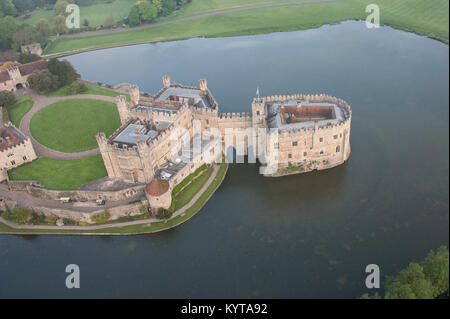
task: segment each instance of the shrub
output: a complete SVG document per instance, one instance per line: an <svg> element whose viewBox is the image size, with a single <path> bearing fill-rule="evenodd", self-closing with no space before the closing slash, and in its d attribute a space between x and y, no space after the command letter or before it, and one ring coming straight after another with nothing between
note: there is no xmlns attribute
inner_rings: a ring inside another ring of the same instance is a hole
<svg viewBox="0 0 450 319"><path fill-rule="evenodd" d="M12 210L8 210L2 213L2 217L7 220L8 220L17 224L25 224L29 223L32 219L32 213L29 209L20 207L16 207Z"/></svg>
<svg viewBox="0 0 450 319"><path fill-rule="evenodd" d="M107 222L110 218L111 216L108 210L109 209L105 209L105 212L101 214L91 217L91 220L96 223L103 223Z"/></svg>
<svg viewBox="0 0 450 319"><path fill-rule="evenodd" d="M68 95L72 95L82 93L87 91L88 89L88 88L85 83L75 81L66 88L66 92Z"/></svg>
<svg viewBox="0 0 450 319"><path fill-rule="evenodd" d="M159 208L156 214L156 218L161 219L168 219L172 216L172 212L168 210L165 209Z"/></svg>
<svg viewBox="0 0 450 319"><path fill-rule="evenodd" d="M0 106L5 107L9 106L15 103L16 100L14 95L12 92L8 91L0 91Z"/></svg>
<svg viewBox="0 0 450 319"><path fill-rule="evenodd" d="M35 54L25 53L21 53L19 57L18 62L22 64L28 63L42 59L37 55Z"/></svg>
<svg viewBox="0 0 450 319"><path fill-rule="evenodd" d="M50 92L56 90L60 85L60 83L57 76L52 74L47 70L44 70L40 71L35 71L29 76L28 81L29 84L31 88L39 92Z"/></svg>

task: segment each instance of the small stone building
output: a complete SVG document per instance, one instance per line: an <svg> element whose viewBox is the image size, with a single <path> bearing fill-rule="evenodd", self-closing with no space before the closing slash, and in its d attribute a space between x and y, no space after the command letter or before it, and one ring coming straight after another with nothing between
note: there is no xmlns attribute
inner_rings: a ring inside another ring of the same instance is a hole
<svg viewBox="0 0 450 319"><path fill-rule="evenodd" d="M41 60L19 65L14 65L7 68L7 70L0 72L0 92L5 90L13 92L17 90L28 86L27 82L29 75L35 71L42 70L47 68L47 61L43 60Z"/></svg>
<svg viewBox="0 0 450 319"><path fill-rule="evenodd" d="M169 182L166 180L161 180L154 178L146 187L146 196L149 202L150 207L157 209L161 208L168 209L171 205L171 190Z"/></svg>
<svg viewBox="0 0 450 319"><path fill-rule="evenodd" d="M40 56L42 55L42 49L40 43L34 43L32 44L21 46L21 51L22 53L33 54Z"/></svg>
<svg viewBox="0 0 450 319"><path fill-rule="evenodd" d="M30 162L37 158L30 138L26 136L12 124L9 122L0 126L0 181L7 179L7 171L12 168L16 167L26 162Z"/></svg>

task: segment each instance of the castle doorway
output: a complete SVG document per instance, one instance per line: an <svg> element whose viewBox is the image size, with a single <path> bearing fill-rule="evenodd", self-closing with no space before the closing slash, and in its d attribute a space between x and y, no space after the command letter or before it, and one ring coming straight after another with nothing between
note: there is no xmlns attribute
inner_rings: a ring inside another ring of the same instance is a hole
<svg viewBox="0 0 450 319"><path fill-rule="evenodd" d="M23 84L19 83L17 84L16 85L16 89L18 90L24 88Z"/></svg>

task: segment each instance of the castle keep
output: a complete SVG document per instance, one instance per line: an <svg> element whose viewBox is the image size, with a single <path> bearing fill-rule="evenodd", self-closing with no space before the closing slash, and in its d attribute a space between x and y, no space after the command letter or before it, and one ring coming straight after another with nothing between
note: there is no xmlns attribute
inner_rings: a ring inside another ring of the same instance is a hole
<svg viewBox="0 0 450 319"><path fill-rule="evenodd" d="M123 96L117 97L117 106L122 126L108 138L102 132L96 136L100 151L109 176L136 183L147 183L146 192L151 208L169 208L172 188L203 164L220 160L224 153L230 163L234 155L241 160L245 154L249 159L258 159L261 163L261 172L268 177L330 168L344 163L350 155L350 142L351 108L344 100L325 95L295 95L255 98L252 103L252 113L220 113L216 102L204 79L199 80L199 87L191 87L171 83L169 76L164 76L162 89L154 95L141 95L137 86L131 86L129 91L130 102Z"/></svg>

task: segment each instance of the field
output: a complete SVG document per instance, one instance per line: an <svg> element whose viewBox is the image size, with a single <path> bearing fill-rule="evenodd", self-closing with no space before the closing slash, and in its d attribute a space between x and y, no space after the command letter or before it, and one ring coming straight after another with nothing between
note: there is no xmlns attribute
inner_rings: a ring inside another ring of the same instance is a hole
<svg viewBox="0 0 450 319"><path fill-rule="evenodd" d="M12 105L8 107L7 108L9 118L12 124L13 124L18 128L20 124L20 122L23 117L32 107L34 103L28 96L26 96L19 99Z"/></svg>
<svg viewBox="0 0 450 319"><path fill-rule="evenodd" d="M63 152L80 152L98 147L95 137L96 133L103 132L108 136L114 132L120 125L120 121L116 106L112 103L98 100L84 99L74 99L57 102L46 107L35 114L31 120L30 129L33 137L42 144L50 148Z"/></svg>
<svg viewBox="0 0 450 319"><path fill-rule="evenodd" d="M81 94L100 95L115 97L121 95L125 95L127 98L127 100L131 100L128 94L124 94L116 91L87 84L86 85L88 89L86 92L79 93ZM43 94L47 96L55 97L68 96L67 91L66 93L67 86L64 86L52 92L47 93L43 92L40 93Z"/></svg>
<svg viewBox="0 0 450 319"><path fill-rule="evenodd" d="M107 175L101 155L71 160L61 160L43 157L37 159L32 162L24 164L16 168L11 169L8 173L11 180L34 180L38 181L48 189L67 190L73 190L77 189L82 185L89 182L103 177Z"/></svg>
<svg viewBox="0 0 450 319"><path fill-rule="evenodd" d="M109 16L113 16L117 22L118 21L122 20L129 15L128 14L131 7L136 1L134 0L115 0L114 2L110 3L95 4L95 5L84 7L86 6L80 6L80 24L83 24L84 19L88 19L90 27L95 27L99 26L103 24L105 19ZM53 26L53 10L47 10L43 9L32 12L30 18L26 19L25 20L23 16L18 18L19 22L25 22L31 25L35 25L39 20L43 18L47 19L51 26Z"/></svg>
<svg viewBox="0 0 450 319"><path fill-rule="evenodd" d="M334 2L296 5L254 9L211 16L143 29L87 37L67 38L61 38L51 43L45 51L46 55L85 51L94 49L139 43L185 39L193 37L211 37L232 36L298 30L319 27L325 24L332 24L347 20L365 20L367 14L364 8L374 0L339 0ZM448 43L449 0L433 0L431 4L426 0L379 0L381 24L429 36Z"/></svg>

